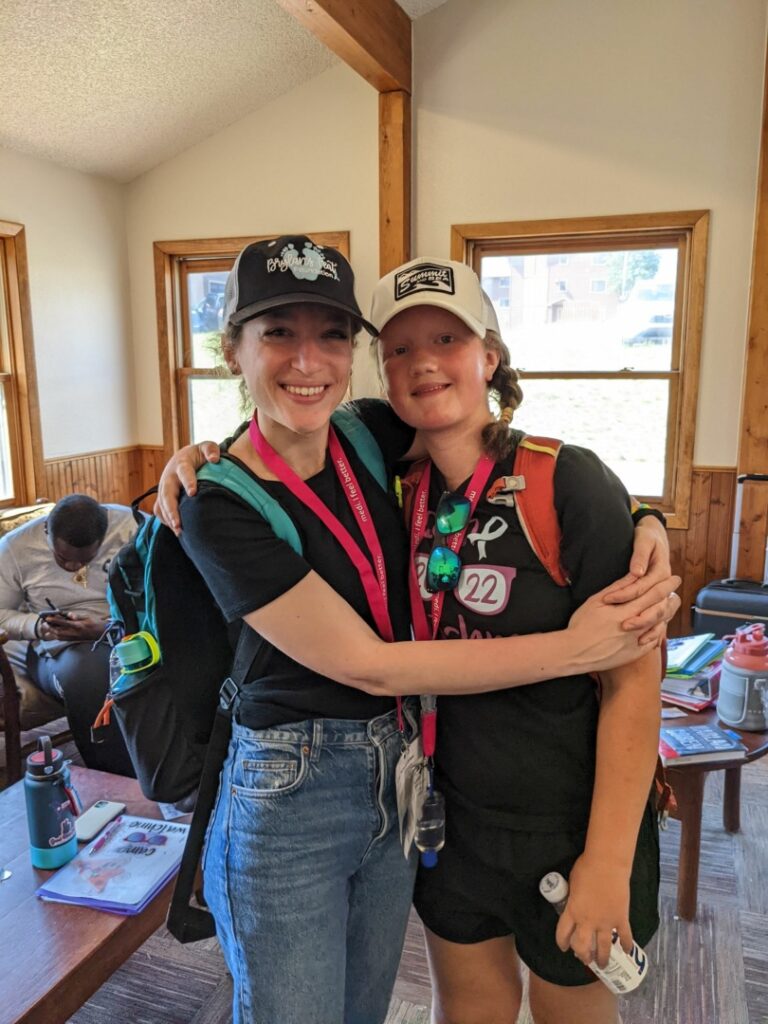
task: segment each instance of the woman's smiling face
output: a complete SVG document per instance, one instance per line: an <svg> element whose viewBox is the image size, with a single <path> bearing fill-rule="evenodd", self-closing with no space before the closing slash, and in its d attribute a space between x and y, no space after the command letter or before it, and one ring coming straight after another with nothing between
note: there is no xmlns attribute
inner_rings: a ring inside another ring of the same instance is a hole
<svg viewBox="0 0 768 1024"><path fill-rule="evenodd" d="M472 425L489 420L488 385L498 364L498 354L490 348L456 315L438 307L425 305L410 308L394 316L382 330L378 344L381 369L389 400L398 416L410 425L425 431L447 429L461 424Z"/></svg>
<svg viewBox="0 0 768 1024"><path fill-rule="evenodd" d="M343 399L348 388L352 364L353 346L352 317L325 305L296 303L275 309L247 321L236 343L224 342L224 355L231 370L242 373L251 396L259 412L300 435L311 433L325 426L335 408Z"/></svg>

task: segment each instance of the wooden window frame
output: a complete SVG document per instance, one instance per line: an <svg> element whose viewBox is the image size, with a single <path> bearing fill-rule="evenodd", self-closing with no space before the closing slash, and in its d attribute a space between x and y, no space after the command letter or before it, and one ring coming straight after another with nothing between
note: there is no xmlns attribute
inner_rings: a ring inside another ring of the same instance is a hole
<svg viewBox="0 0 768 1024"><path fill-rule="evenodd" d="M9 437L14 496L0 502L0 509L44 501L44 467L34 348L25 230L23 224L0 220L0 252L5 273L0 269L0 285L3 289L3 305L5 310L6 330L0 332L1 361L0 366L0 385L4 389L8 414Z"/></svg>
<svg viewBox="0 0 768 1024"><path fill-rule="evenodd" d="M601 373L593 371L557 373L557 379L611 377L641 379L645 376L670 379L670 394L666 459L670 469L669 486L664 500L650 499L651 503L666 514L668 527L685 530L689 526L697 396L699 375L709 219L709 211L698 210L634 215L453 225L451 231L451 258L468 264L479 272L481 255L503 252L526 253L596 250L600 248L644 248L673 244L678 249L677 280L671 370L645 374L641 371ZM553 373L525 373L528 378L550 378Z"/></svg>
<svg viewBox="0 0 768 1024"><path fill-rule="evenodd" d="M249 243L276 237L273 233L268 234L225 238L161 241L153 243L159 362L162 410L164 456L166 460L183 444L187 443L189 430L188 383L190 376L201 377L218 376L217 371L204 368L192 368L184 365L184 357L189 351L189 341L184 334L180 284L182 269L198 262L204 265L208 259L234 258ZM308 232L309 237L318 244L335 248L348 258L350 252L349 231Z"/></svg>

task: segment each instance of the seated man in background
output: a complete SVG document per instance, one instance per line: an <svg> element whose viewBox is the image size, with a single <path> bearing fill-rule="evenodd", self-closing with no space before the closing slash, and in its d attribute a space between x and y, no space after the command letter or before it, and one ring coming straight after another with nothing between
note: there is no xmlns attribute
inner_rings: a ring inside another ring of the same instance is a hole
<svg viewBox="0 0 768 1024"><path fill-rule="evenodd" d="M110 560L134 534L137 527L130 508L118 505L102 505L86 495L74 494L61 499L47 516L26 523L0 539L0 626L10 637L5 649L15 672L23 673L41 692L63 704L76 745L87 767L128 775L134 774L120 731L116 728L102 729L103 742L93 743L90 728L103 703L109 682L108 662L111 647L107 641L96 643L104 633L109 615L106 593Z"/></svg>

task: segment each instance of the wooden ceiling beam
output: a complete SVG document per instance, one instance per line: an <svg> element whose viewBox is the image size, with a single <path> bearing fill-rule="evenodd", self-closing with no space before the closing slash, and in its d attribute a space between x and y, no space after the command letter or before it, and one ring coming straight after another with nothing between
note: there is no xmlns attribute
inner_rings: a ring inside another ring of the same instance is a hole
<svg viewBox="0 0 768 1024"><path fill-rule="evenodd" d="M395 0L276 0L281 6L333 52L363 77L380 92L399 91L411 92L411 20Z"/></svg>

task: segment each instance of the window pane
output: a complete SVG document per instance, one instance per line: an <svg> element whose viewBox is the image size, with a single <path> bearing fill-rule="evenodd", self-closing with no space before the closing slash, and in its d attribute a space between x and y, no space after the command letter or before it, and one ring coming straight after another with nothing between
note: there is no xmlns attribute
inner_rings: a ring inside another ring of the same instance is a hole
<svg viewBox="0 0 768 1024"><path fill-rule="evenodd" d="M665 380L525 380L521 382L525 400L513 419L513 426L529 433L555 437L592 449L620 478L631 494L657 497L663 494L669 382Z"/></svg>
<svg viewBox="0 0 768 1024"><path fill-rule="evenodd" d="M0 385L0 500L4 501L13 498L14 494L9 432L7 402L6 404L5 388Z"/></svg>
<svg viewBox="0 0 768 1024"><path fill-rule="evenodd" d="M481 262L482 284L494 304L504 338L511 350L513 364L529 371L584 370L663 370L671 368L672 341L678 252L674 247L561 255L553 254L483 256Z"/></svg>
<svg viewBox="0 0 768 1024"><path fill-rule="evenodd" d="M207 368L222 365L220 353L220 335L223 325L224 293L227 271L209 271L188 274L187 279L188 313L192 346L192 367Z"/></svg>
<svg viewBox="0 0 768 1024"><path fill-rule="evenodd" d="M221 378L191 378L189 382L190 442L195 443L204 440L220 441L231 434L238 425L252 413L252 404L243 400L239 378L223 377Z"/></svg>

